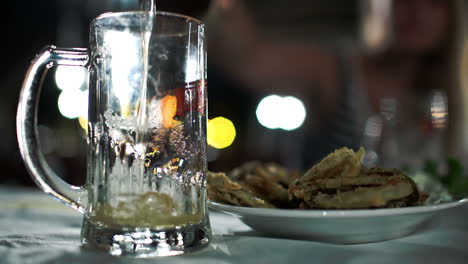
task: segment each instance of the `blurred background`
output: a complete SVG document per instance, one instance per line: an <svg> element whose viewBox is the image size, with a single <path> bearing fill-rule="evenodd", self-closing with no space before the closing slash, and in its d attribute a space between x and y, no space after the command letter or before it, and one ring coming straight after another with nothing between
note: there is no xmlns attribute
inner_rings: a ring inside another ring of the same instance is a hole
<svg viewBox="0 0 468 264"><path fill-rule="evenodd" d="M363 145L367 151L364 161L369 166L378 165L394 167L421 166L428 160L442 160L448 156L454 156L464 163L467 143L465 136L467 89L464 84L465 60L465 1L449 0L364 0L360 1L318 0L269 0L157 0L157 10L176 12L200 19L207 24L208 50L208 93L209 97L208 156L210 171L228 171L250 160L273 161L289 168L304 170L335 149L345 146L356 149ZM53 44L60 47L87 47L90 21L99 14L111 11L135 10L138 2L130 0L45 0L3 4L4 36L1 41L4 52L1 75L0 118L1 130L0 159L3 170L0 183L23 185L33 184L23 165L16 142L15 115L21 85L30 62L42 47ZM51 69L45 79L39 111L39 134L43 150L51 167L75 186L83 184L86 176L86 121L87 87L85 71L63 67Z"/></svg>

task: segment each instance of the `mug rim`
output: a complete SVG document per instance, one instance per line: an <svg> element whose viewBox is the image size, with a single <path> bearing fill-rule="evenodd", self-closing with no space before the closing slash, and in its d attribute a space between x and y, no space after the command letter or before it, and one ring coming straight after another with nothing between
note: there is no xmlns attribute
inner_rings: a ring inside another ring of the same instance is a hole
<svg viewBox="0 0 468 264"><path fill-rule="evenodd" d="M98 21L110 18L128 14L131 14L146 13L150 11L123 11L121 12L108 12L101 14L93 19L92 22L94 24ZM199 20L186 15L181 14L172 12L160 11L156 11L156 16L174 17L188 20L197 24L200 26L204 26L205 24L201 21Z"/></svg>

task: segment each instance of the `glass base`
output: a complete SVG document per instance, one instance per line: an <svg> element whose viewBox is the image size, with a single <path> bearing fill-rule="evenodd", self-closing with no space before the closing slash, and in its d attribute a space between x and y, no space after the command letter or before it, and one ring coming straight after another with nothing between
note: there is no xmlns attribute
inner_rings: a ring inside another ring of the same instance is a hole
<svg viewBox="0 0 468 264"><path fill-rule="evenodd" d="M149 228L118 229L105 228L86 221L83 223L82 236L82 244L84 248L88 249L104 251L117 256L143 257L170 256L178 255L193 251L207 246L211 239L211 232L208 224L197 224L163 230L153 230Z"/></svg>

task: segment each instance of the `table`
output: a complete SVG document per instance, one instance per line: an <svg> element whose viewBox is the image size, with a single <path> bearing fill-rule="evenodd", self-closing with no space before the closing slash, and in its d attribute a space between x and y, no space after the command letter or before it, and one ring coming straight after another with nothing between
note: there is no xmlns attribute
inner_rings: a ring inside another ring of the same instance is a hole
<svg viewBox="0 0 468 264"><path fill-rule="evenodd" d="M22 188L0 185L0 264L37 263L149 263L277 263L394 263L402 264L407 263L468 263L468 206L463 206L446 211L425 230L406 237L383 242L354 245L336 245L311 241L295 240L266 237L255 232L234 217L217 212L210 211L210 219L214 236L213 243L207 248L200 251L180 256L160 258L144 259L111 256L104 253L89 252L81 249L79 242L82 215L59 203L36 188Z"/></svg>

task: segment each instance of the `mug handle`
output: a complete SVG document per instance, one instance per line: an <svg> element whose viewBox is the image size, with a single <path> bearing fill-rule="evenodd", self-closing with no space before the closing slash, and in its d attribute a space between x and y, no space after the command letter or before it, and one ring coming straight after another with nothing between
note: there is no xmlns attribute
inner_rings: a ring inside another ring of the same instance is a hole
<svg viewBox="0 0 468 264"><path fill-rule="evenodd" d="M87 202L87 191L84 185L80 187L71 185L62 180L48 165L40 148L40 143L38 139L37 124L37 112L39 99L41 92L44 78L48 71L51 67L61 65L86 67L88 62L88 54L87 49L78 48L64 49L53 46L46 46L35 58L32 62L28 70L24 81L19 99L16 121L17 129L17 136L20 152L27 168L32 177L38 186L45 192L74 209L83 213Z"/></svg>

